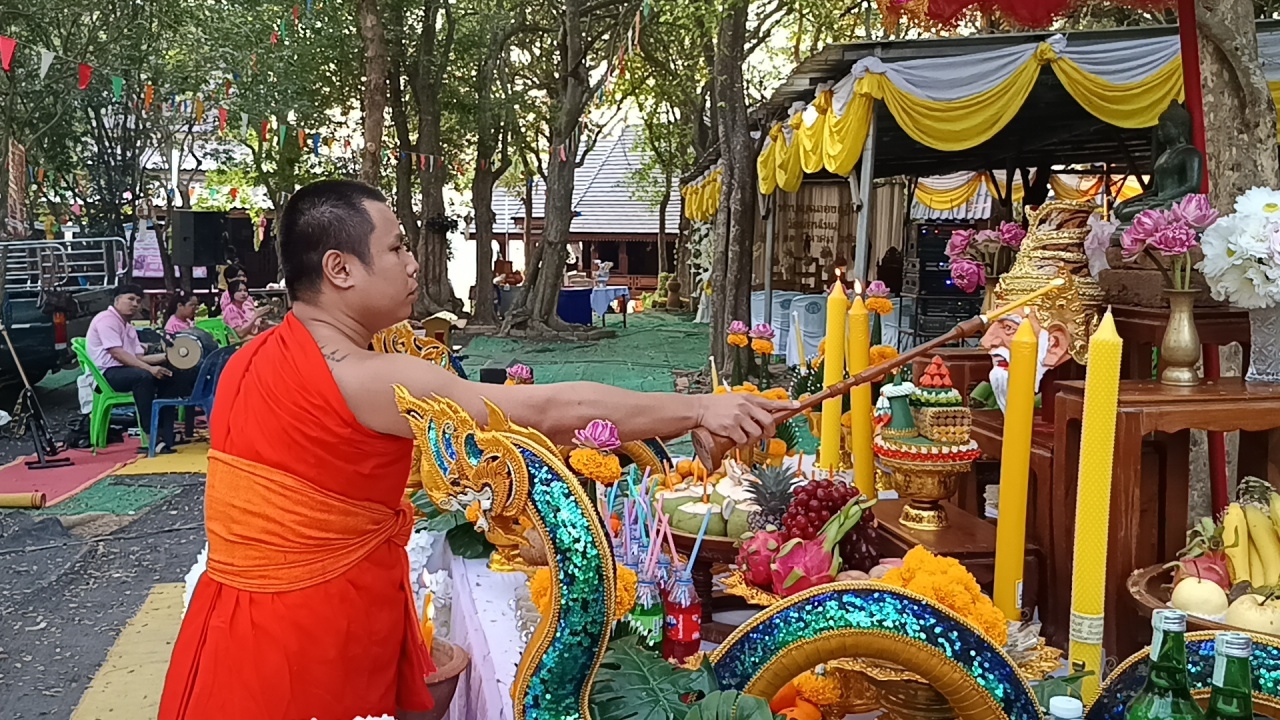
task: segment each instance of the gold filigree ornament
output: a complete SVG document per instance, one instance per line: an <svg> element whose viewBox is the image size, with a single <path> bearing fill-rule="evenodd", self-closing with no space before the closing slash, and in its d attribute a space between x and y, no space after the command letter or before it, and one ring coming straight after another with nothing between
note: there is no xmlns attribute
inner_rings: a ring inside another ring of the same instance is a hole
<svg viewBox="0 0 1280 720"><path fill-rule="evenodd" d="M433 338L418 335L410 321L405 321L375 333L370 346L375 352L411 355L428 361L445 369L452 373L457 374L452 362L452 353L448 347Z"/></svg>
<svg viewBox="0 0 1280 720"><path fill-rule="evenodd" d="M783 597L757 587L749 583L742 572L738 570L733 570L721 578L720 582L726 593L744 599L747 603L760 607L769 607L781 601Z"/></svg>
<svg viewBox="0 0 1280 720"><path fill-rule="evenodd" d="M1084 252L1084 241L1089 236L1088 218L1099 208L1090 202L1055 201L1028 210L1029 230L1010 269L999 278L993 294L995 305L1002 305L1038 290L1056 278L1062 278L1066 284L1028 306L1042 329L1058 323L1065 328L1070 339L1068 349L1071 357L1081 364L1086 364L1088 341L1099 322L1105 305L1105 293L1090 271L1088 260Z"/></svg>

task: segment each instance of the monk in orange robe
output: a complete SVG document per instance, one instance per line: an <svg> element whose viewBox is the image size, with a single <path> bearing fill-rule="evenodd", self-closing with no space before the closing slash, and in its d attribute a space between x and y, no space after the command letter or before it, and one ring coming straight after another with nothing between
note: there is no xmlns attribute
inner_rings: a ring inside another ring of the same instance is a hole
<svg viewBox="0 0 1280 720"><path fill-rule="evenodd" d="M404 245L396 216L378 191L359 183L338 180L317 182L296 192L280 216L279 237L282 271L294 305L282 324L255 339L234 355L221 376L211 417L211 447L206 491L207 571L198 582L177 638L161 702L159 720L341 720L386 714L409 720L432 708L425 680L434 669L419 630L404 548L412 529L412 512L402 496L412 459L412 433L395 406L393 383L421 396L439 395L453 399L482 421L486 416L485 397L504 409L515 423L537 428L562 444L594 418L612 419L624 440L680 434L699 426L744 444L773 432L771 412L786 406L753 396L645 394L589 383L531 386L478 385L414 356L377 354L368 349L374 333L409 317L417 292L417 262Z"/></svg>

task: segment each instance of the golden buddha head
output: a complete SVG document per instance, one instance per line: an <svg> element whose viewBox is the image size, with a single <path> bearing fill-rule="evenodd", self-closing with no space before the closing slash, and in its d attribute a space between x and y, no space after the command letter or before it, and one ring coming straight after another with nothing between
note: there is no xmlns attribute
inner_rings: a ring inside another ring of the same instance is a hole
<svg viewBox="0 0 1280 720"><path fill-rule="evenodd" d="M1104 292L1091 274L1083 244L1090 231L1087 220L1098 207L1086 202L1055 201L1028 210L1029 230L1012 266L999 280L994 291L994 304L999 306L1040 289L1056 278L1062 278L1066 284L1027 306L1026 311L993 319L981 341L981 346L991 354L993 365L990 380L999 405L1004 408L1008 381L1009 347L1014 334L1022 322L1031 322L1038 339L1037 391L1044 373L1070 360L1084 364L1087 359L1088 340L1096 327L1104 307Z"/></svg>

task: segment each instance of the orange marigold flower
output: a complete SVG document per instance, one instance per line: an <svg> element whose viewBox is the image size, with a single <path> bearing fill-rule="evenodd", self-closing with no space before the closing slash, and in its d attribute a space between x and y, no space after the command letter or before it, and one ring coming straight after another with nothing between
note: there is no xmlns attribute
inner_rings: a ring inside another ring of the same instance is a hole
<svg viewBox="0 0 1280 720"><path fill-rule="evenodd" d="M760 393L762 397L770 400L781 401L786 401L790 399L788 392L782 388L771 388Z"/></svg>
<svg viewBox="0 0 1280 720"><path fill-rule="evenodd" d="M748 344L748 338L746 334L729 334L727 340L730 345L737 347L746 347Z"/></svg>
<svg viewBox="0 0 1280 720"><path fill-rule="evenodd" d="M754 353L761 355L772 355L774 350L774 345L772 341L760 338L751 340L751 348Z"/></svg>
<svg viewBox="0 0 1280 720"><path fill-rule="evenodd" d="M866 307L869 312L873 312L879 315L884 316L892 314L894 309L892 303L889 299L881 297L868 297L865 302Z"/></svg>
<svg viewBox="0 0 1280 720"><path fill-rule="evenodd" d="M954 558L937 556L918 545L905 555L902 567L891 570L882 578L887 585L903 588L923 596L945 607L973 624L996 645L1003 646L1007 641L1008 626L1003 614L988 597L983 594L973 576Z"/></svg>
<svg viewBox="0 0 1280 720"><path fill-rule="evenodd" d="M622 474L620 463L617 457L611 453L603 453L591 448L577 448L570 453L569 464L573 470L588 479L605 486L611 486L619 480Z"/></svg>
<svg viewBox="0 0 1280 720"><path fill-rule="evenodd" d="M638 578L636 572L622 565L617 565L616 572L616 594L617 602L615 614L615 620L620 620L631 612L635 606Z"/></svg>
<svg viewBox="0 0 1280 720"><path fill-rule="evenodd" d="M887 361L895 359L899 356L898 350L892 346L886 345L876 345L870 348L870 364L874 366Z"/></svg>

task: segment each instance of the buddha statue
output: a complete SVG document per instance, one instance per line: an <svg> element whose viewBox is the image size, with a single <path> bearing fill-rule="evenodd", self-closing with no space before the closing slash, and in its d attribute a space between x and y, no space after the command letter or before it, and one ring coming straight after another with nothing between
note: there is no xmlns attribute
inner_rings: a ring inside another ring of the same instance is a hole
<svg viewBox="0 0 1280 720"><path fill-rule="evenodd" d="M1204 159L1200 151L1191 144L1192 134L1191 117L1182 105L1174 102L1161 114L1155 133L1152 155L1156 157L1150 189L1134 197L1116 204L1115 215L1121 222L1129 222L1144 209L1166 209L1185 196L1200 191L1204 172Z"/></svg>
<svg viewBox="0 0 1280 720"><path fill-rule="evenodd" d="M1013 337L1022 322L1030 322L1038 338L1037 392L1045 373L1071 360L1085 365L1089 338L1099 322L1105 302L1103 290L1091 275L1083 244L1089 233L1088 219L1098 208L1090 202L1053 201L1038 208L1028 208L1029 231L1010 269L999 278L993 294L995 306L1002 305L1042 288L1055 277L1065 279L1065 284L1027 307L1027 312L993 319L979 344L990 353L993 364L988 384L980 385L970 397L981 406L990 400L1003 411L1007 396L1010 347Z"/></svg>

